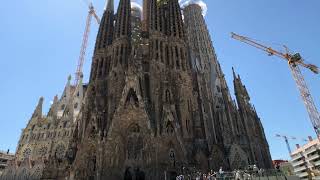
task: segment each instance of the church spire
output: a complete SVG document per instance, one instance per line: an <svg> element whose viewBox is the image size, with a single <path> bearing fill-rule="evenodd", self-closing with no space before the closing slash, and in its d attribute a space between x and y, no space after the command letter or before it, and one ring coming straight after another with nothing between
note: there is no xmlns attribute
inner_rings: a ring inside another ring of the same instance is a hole
<svg viewBox="0 0 320 180"><path fill-rule="evenodd" d="M112 12L113 14L114 10L114 0L108 0L108 1L105 11L108 12Z"/></svg>
<svg viewBox="0 0 320 180"><path fill-rule="evenodd" d="M236 74L233 66L232 68L233 74L233 78L236 79Z"/></svg>
<svg viewBox="0 0 320 180"><path fill-rule="evenodd" d="M131 5L130 0L120 0L117 12L116 22L115 27L115 39L117 39L123 37L130 37L131 35L131 24L130 20L131 16Z"/></svg>
<svg viewBox="0 0 320 180"><path fill-rule="evenodd" d="M170 9L172 9L174 10L169 12L171 12L170 18L171 17L170 21L171 23L170 27L171 29L171 36L182 38L184 38L185 35L184 34L183 22L182 18L181 9L178 0L170 0Z"/></svg>
<svg viewBox="0 0 320 180"><path fill-rule="evenodd" d="M48 113L47 116L55 117L57 113L58 103L59 99L58 101L58 95L55 95L50 108Z"/></svg>
<svg viewBox="0 0 320 180"><path fill-rule="evenodd" d="M45 98L41 97L40 98L32 116L32 118L38 117L42 117L42 108L44 99Z"/></svg>
<svg viewBox="0 0 320 180"><path fill-rule="evenodd" d="M108 2L102 18L101 21L97 37L95 50L96 49L102 49L111 44L113 39L113 33L114 27L113 23L114 19L114 0L108 0Z"/></svg>
<svg viewBox="0 0 320 180"><path fill-rule="evenodd" d="M154 31L158 30L157 26L158 22L158 16L157 18L158 10L159 10L157 4L158 1L156 0L143 0L143 30L148 31Z"/></svg>
<svg viewBox="0 0 320 180"><path fill-rule="evenodd" d="M70 74L68 77L68 81L67 82L63 93L63 97L61 98L65 98L69 99L71 95L71 80L72 78Z"/></svg>
<svg viewBox="0 0 320 180"><path fill-rule="evenodd" d="M239 106L243 106L242 108L249 106L251 107L250 102L249 104L250 98L249 94L246 88L243 84L239 74L237 76L234 70L233 68L233 73L234 79L233 81L234 85L234 89L238 105Z"/></svg>

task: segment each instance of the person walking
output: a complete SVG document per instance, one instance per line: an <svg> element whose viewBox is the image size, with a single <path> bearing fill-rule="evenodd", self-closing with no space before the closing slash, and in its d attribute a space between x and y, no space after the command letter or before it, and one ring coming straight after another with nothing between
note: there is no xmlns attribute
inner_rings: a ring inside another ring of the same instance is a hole
<svg viewBox="0 0 320 180"><path fill-rule="evenodd" d="M176 177L176 180L184 180L184 176L182 175L180 175Z"/></svg>
<svg viewBox="0 0 320 180"><path fill-rule="evenodd" d="M235 180L241 180L241 175L239 170L236 170L235 176Z"/></svg>
<svg viewBox="0 0 320 180"><path fill-rule="evenodd" d="M252 176L255 177L259 176L258 175L259 168L258 168L256 164L254 164L253 167L253 172Z"/></svg>
<svg viewBox="0 0 320 180"><path fill-rule="evenodd" d="M222 168L223 167L220 167L219 172L219 178L225 179L224 178L224 172Z"/></svg>

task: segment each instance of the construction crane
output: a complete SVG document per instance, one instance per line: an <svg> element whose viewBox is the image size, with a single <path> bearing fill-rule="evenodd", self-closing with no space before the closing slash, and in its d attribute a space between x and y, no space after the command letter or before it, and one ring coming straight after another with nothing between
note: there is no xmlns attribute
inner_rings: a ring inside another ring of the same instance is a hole
<svg viewBox="0 0 320 180"><path fill-rule="evenodd" d="M293 140L297 140L297 138L292 136L291 137L284 135L277 134L274 136L281 138L283 138L284 139L288 149L290 157L292 153L289 143L289 139ZM302 152L302 151L299 152L301 159L302 157L303 163L303 164L305 167L307 171L308 175L308 179L312 180L311 179L312 175L312 171L309 167L305 157L303 153ZM302 138L301 140L307 142L308 140ZM313 172L314 174L317 172Z"/></svg>
<svg viewBox="0 0 320 180"><path fill-rule="evenodd" d="M287 148L290 156L292 154L291 147L290 149L289 139L292 140L297 140L297 138L296 137L284 135L277 134L274 136L281 138L283 138L284 139L287 146ZM303 141L307 142L309 140L304 139L300 139Z"/></svg>
<svg viewBox="0 0 320 180"><path fill-rule="evenodd" d="M296 139L292 137L292 138L289 137L287 136L276 134L276 137L283 138L284 138L285 142L287 146L288 151L291 156L292 152L292 151L290 147L289 140L287 139L291 138L289 139Z"/></svg>
<svg viewBox="0 0 320 180"><path fill-rule="evenodd" d="M312 180L312 177L320 175L320 171L316 168L315 163L311 161L307 161L306 159L306 155L302 152L304 151L299 151L299 154L302 160L306 170L307 170L308 175L308 179ZM291 150L289 143L289 139L292 140L297 140L298 138L291 136L290 137L285 135L276 134L276 137L282 138L284 139L287 146L288 150L291 156L292 153ZM301 138L302 141L308 142L308 140L307 139ZM309 141L311 137L309 135ZM317 151L319 151L318 148Z"/></svg>
<svg viewBox="0 0 320 180"><path fill-rule="evenodd" d="M92 17L94 17L99 25L100 23L100 19L96 13L94 7L92 3L88 3L89 11L87 16L85 30L83 36L79 59L78 58L78 63L75 75L75 80L74 85L77 85L83 73L82 72L83 65L84 63L86 50L87 48L88 40L90 29Z"/></svg>
<svg viewBox="0 0 320 180"><path fill-rule="evenodd" d="M307 64L302 58L299 53L293 54L289 53L288 49L285 45L286 53L283 53L258 43L251 39L247 37L241 36L234 33L230 33L232 38L240 41L267 52L270 56L274 55L279 57L285 60L288 64L292 73L294 79L299 90L304 103L307 110L308 114L318 138L319 138L320 132L320 117L308 87L300 70L300 66L301 66L308 69L314 73L319 75L319 71L318 67L312 64Z"/></svg>

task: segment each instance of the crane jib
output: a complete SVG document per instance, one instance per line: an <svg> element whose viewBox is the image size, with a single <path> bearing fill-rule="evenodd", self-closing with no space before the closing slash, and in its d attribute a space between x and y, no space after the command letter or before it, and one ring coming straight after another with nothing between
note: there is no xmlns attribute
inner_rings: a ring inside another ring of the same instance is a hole
<svg viewBox="0 0 320 180"><path fill-rule="evenodd" d="M290 68L294 79L298 88L303 101L307 111L312 124L317 135L319 138L320 132L320 118L319 114L307 85L302 74L300 70L299 65L308 69L317 74L319 73L318 67L312 64L305 64L300 54L298 53L292 55L291 53L290 55L286 47L287 52L288 53L284 54L271 48L258 43L251 39L243 36L238 35L234 33L231 33L231 37L235 39L245 43L262 50L266 52L270 55L275 55L284 59L289 62L288 63Z"/></svg>

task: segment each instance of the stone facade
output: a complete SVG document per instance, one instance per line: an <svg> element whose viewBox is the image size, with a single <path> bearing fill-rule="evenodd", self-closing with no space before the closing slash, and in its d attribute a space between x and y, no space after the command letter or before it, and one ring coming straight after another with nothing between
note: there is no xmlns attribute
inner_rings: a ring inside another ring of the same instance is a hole
<svg viewBox="0 0 320 180"><path fill-rule="evenodd" d="M201 6L196 3L186 3L185 7L183 7L184 21L189 46L190 58L195 75L197 79L195 87L198 87L200 108L203 112L202 120L206 126L206 140L209 145L209 151L211 151L210 144L220 146L220 150L223 151L228 161L228 167L232 169L238 169L248 164L255 164L259 167L267 168L271 168L271 158L268 145L261 122L254 108L250 103L250 98L248 93L239 76L237 76L233 70L235 97L236 95L236 103L232 99L228 87L213 47L211 39L202 12ZM220 164L213 164L213 168L217 169Z"/></svg>
<svg viewBox="0 0 320 180"><path fill-rule="evenodd" d="M85 88L82 83L74 88L68 83L61 99L56 99L47 116L43 117L41 111L42 98L29 123L23 131L17 151L14 168L19 171L25 166L30 169L41 165L41 179L134 179L139 180L148 179L152 180L175 179L176 174L195 169L206 171L210 169L218 170L221 165L225 169L234 169L243 168L249 164L255 164L263 168L271 168L271 158L261 122L254 108L249 102L250 98L241 78L234 73L234 82L236 101L232 99L212 44L200 7L196 4L189 4L181 10L178 0L144 0L142 13L140 8L135 5L131 7L130 0L120 0L117 12L115 14L113 0L109 0L102 18L96 41L89 83ZM78 88L83 89L78 93Z"/></svg>
<svg viewBox="0 0 320 180"><path fill-rule="evenodd" d="M82 84L82 78L77 86L72 86L70 83L71 77L69 77L63 93L60 99L56 96L55 96L50 109L46 115L43 115L42 106L44 99L41 97L26 127L22 131L14 159L10 162L8 167L3 174L3 179L40 179L43 175L44 169L49 167L50 164L59 164L64 170L67 166L61 162L66 159L69 147L76 125L76 118L80 111L86 86Z"/></svg>
<svg viewBox="0 0 320 180"><path fill-rule="evenodd" d="M1 151L0 152L0 178L1 176L8 165L8 161L9 163L13 158L14 160L14 154L10 153L8 149L7 152Z"/></svg>

